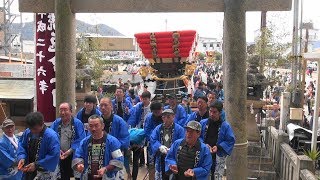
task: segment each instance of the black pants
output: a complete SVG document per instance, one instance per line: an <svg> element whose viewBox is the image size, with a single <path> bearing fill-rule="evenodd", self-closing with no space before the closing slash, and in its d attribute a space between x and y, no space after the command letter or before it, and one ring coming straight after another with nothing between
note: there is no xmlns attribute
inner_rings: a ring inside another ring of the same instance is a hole
<svg viewBox="0 0 320 180"><path fill-rule="evenodd" d="M140 158L140 165L144 165L145 163L145 158L144 149L141 149Z"/></svg>
<svg viewBox="0 0 320 180"><path fill-rule="evenodd" d="M165 173L165 159L166 155L165 154L161 154L160 157L160 165L162 177L162 180L169 180L170 178L169 179L170 176Z"/></svg>
<svg viewBox="0 0 320 180"><path fill-rule="evenodd" d="M133 153L133 162L132 175L132 179L134 180L138 179L137 178L139 167L139 162L142 150L142 148L138 147L136 148L134 148L132 149Z"/></svg>
<svg viewBox="0 0 320 180"><path fill-rule="evenodd" d="M61 176L60 180L70 180L71 177L73 177L73 171L71 167L72 163L72 155L69 156L65 159L64 160L60 160L60 170Z"/></svg>
<svg viewBox="0 0 320 180"><path fill-rule="evenodd" d="M37 173L37 171L33 171L35 172L31 172L25 173L24 180L32 180L36 177Z"/></svg>

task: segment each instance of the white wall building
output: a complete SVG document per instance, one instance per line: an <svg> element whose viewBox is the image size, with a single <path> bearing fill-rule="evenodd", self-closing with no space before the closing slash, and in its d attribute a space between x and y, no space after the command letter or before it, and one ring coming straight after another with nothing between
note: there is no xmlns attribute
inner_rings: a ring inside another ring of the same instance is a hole
<svg viewBox="0 0 320 180"><path fill-rule="evenodd" d="M203 53L207 51L219 51L217 52L222 53L222 40L218 40L217 38L203 37L199 37L198 42L197 49L195 50L199 52L203 52Z"/></svg>

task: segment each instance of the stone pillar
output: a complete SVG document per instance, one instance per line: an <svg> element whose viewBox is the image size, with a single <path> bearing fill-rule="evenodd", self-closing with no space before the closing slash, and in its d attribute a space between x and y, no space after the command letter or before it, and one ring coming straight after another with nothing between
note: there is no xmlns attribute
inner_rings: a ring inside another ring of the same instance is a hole
<svg viewBox="0 0 320 180"><path fill-rule="evenodd" d="M71 12L71 4L70 0L55 0L55 11L56 43L56 103L58 109L60 102L68 102L75 106L75 91L76 69L76 23L75 14ZM57 109L57 113L59 112Z"/></svg>
<svg viewBox="0 0 320 180"><path fill-rule="evenodd" d="M227 179L232 180L247 179L248 174L247 161L247 152L248 146L246 124L246 110L247 88L246 63L246 46L245 15L244 0L224 0L225 11L224 16L224 60L223 64L224 70L224 79L225 107L227 118L233 129L236 139L236 143L231 156L228 158L227 165Z"/></svg>
<svg viewBox="0 0 320 180"><path fill-rule="evenodd" d="M299 164L299 170L307 169L313 173L315 173L315 165L316 161L312 161L308 156L304 155L299 155L297 159L297 161L298 159L297 164Z"/></svg>
<svg viewBox="0 0 320 180"><path fill-rule="evenodd" d="M280 111L280 123L279 130L283 132L285 132L286 128L287 122L289 119L289 114L290 98L290 93L288 92L282 92L280 104L281 104Z"/></svg>
<svg viewBox="0 0 320 180"><path fill-rule="evenodd" d="M280 172L281 166L281 149L280 145L284 143L289 144L289 139L288 134L287 134L283 132L279 132L278 137L278 139L276 143L277 143L275 151L275 163L274 161L275 168L277 172ZM271 146L270 148L272 148Z"/></svg>

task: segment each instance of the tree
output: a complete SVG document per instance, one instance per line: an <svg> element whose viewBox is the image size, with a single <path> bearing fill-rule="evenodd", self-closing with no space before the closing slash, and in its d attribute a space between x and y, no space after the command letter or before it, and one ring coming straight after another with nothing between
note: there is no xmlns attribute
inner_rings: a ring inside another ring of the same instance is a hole
<svg viewBox="0 0 320 180"><path fill-rule="evenodd" d="M266 64L267 66L275 68L284 63L282 62L287 58L283 56L286 50L290 47L290 43L286 43L279 41L279 36L275 34L274 26L270 26L263 29L258 38L256 38L255 43L254 50L252 55L259 55L261 59L262 57L265 61L260 61L260 72L263 72L265 69ZM285 34L282 36L286 36L289 34Z"/></svg>
<svg viewBox="0 0 320 180"><path fill-rule="evenodd" d="M102 60L101 61L102 54L101 52L96 50L97 49L97 45L92 43L90 43L90 38L86 38L83 34L81 34L77 41L77 45L76 66L77 69L90 69L90 73L91 79L94 83L95 85L99 85L100 83L100 78L102 77L103 73L104 64ZM77 76L77 80L81 80L81 75Z"/></svg>

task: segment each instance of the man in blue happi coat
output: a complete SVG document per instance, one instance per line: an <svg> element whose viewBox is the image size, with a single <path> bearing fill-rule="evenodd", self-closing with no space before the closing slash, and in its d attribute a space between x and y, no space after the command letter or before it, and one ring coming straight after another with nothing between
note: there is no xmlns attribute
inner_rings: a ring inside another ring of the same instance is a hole
<svg viewBox="0 0 320 180"><path fill-rule="evenodd" d="M0 179L5 180L21 180L22 178L22 172L18 171L16 157L17 159L18 140L14 134L15 130L15 126L14 122L10 119L6 119L2 124L2 129L4 133L0 140Z"/></svg>
<svg viewBox="0 0 320 180"><path fill-rule="evenodd" d="M144 91L141 96L141 98L142 102L140 102L134 106L131 110L131 114L128 120L128 123L131 128L143 128L144 126L145 119L147 114L151 112L150 107L151 101L151 93L148 91ZM132 176L133 180L137 179L139 165L139 161L140 161L140 165L143 166L145 162L144 151L144 143L143 145L139 145L131 146L131 149L133 153L133 165Z"/></svg>
<svg viewBox="0 0 320 180"><path fill-rule="evenodd" d="M125 156L125 166L127 171L130 175L129 163L127 160L129 155L128 150L130 143L130 137L127 123L119 116L113 113L112 109L113 109L112 105L112 101L108 98L102 98L100 101L100 107L104 124L104 131L118 139L121 144L120 148L123 153ZM119 172L122 173L122 172L123 171Z"/></svg>
<svg viewBox="0 0 320 180"><path fill-rule="evenodd" d="M173 110L169 109L167 109L162 112L162 117L163 123L157 126L152 132L150 139L152 151L152 153L156 160L155 163L156 172L155 173L155 179L158 180L169 180L169 176L165 173L165 162L164 160L167 153L170 148L171 144L178 139L180 139L184 137L184 128L179 125L176 123L174 123L174 114Z"/></svg>
<svg viewBox="0 0 320 180"><path fill-rule="evenodd" d="M88 131L87 126L88 122L88 118L92 115L97 114L97 115L101 115L101 114L100 110L96 107L97 101L96 97L91 95L86 95L84 99L84 107L82 108L78 111L76 116L84 125L86 132Z"/></svg>
<svg viewBox="0 0 320 180"><path fill-rule="evenodd" d="M125 98L128 100L132 103L133 106L137 104L139 101L140 103L140 97L139 96L134 94L134 89L132 88L128 90L128 94L129 93L127 97Z"/></svg>
<svg viewBox="0 0 320 180"><path fill-rule="evenodd" d="M101 117L103 118L105 132L115 137L120 141L121 145L121 149L126 149L128 148L130 144L130 140L127 123L120 117L112 112L112 103L110 99L108 98L102 98L100 101L100 108L102 113Z"/></svg>
<svg viewBox="0 0 320 180"><path fill-rule="evenodd" d="M217 179L221 179L223 175L224 166L225 164L225 160L227 155L231 155L234 145L235 141L235 137L231 126L226 120L222 118L221 114L223 106L221 102L217 101L210 105L209 112L209 118L201 121L202 129L201 138L205 144L209 147L212 156L213 164L211 170L211 180Z"/></svg>
<svg viewBox="0 0 320 180"><path fill-rule="evenodd" d="M165 161L165 166L167 174L173 173L175 177L175 180L191 180L195 179L200 180L207 180L210 173L210 169L212 165L212 160L209 148L205 144L201 142L200 138L201 130L201 126L199 122L195 121L190 121L185 127L185 138L177 140L171 145L170 149L167 154Z"/></svg>
<svg viewBox="0 0 320 180"><path fill-rule="evenodd" d="M125 96L125 90L123 88L119 87L117 87L115 94L115 99L112 100L112 105L114 114L118 115L119 116L125 120L127 122L130 116L130 111L132 107L132 105L131 101L127 100L124 96ZM100 107L101 109L101 104Z"/></svg>
<svg viewBox="0 0 320 180"><path fill-rule="evenodd" d="M177 103L177 99L175 94L171 94L167 96L169 104L170 105L165 106L164 109L172 109L174 111L175 115L175 117L174 122L178 124L184 128L185 122L187 119L187 114L184 108L184 107Z"/></svg>
<svg viewBox="0 0 320 180"><path fill-rule="evenodd" d="M153 130L159 125L163 123L162 116L162 112L163 112L162 108L162 104L159 102L152 102L150 106L151 113L147 114L146 117L145 121L144 130L146 138L146 141L150 141L150 137Z"/></svg>
<svg viewBox="0 0 320 180"><path fill-rule="evenodd" d="M44 123L44 118L41 112L32 112L27 115L25 119L26 123L28 127L24 132L19 143L18 152L17 158L19 162L18 165L18 169L24 172L24 176L26 180L32 180L36 177L40 179L52 179L60 158L60 143L58 135L55 131L50 128L47 128Z"/></svg>
<svg viewBox="0 0 320 180"><path fill-rule="evenodd" d="M144 91L141 96L142 102L140 102L133 107L131 111L131 114L128 120L128 124L132 127L130 128L143 128L143 127L145 120L147 114L151 112L150 108L151 100L151 93L148 91Z"/></svg>
<svg viewBox="0 0 320 180"><path fill-rule="evenodd" d="M150 106L151 113L147 114L145 121L144 129L146 141L147 143L147 163L149 174L149 180L153 180L155 179L154 174L155 176L154 165L154 159L152 155L150 141L150 137L152 132L155 128L155 127L159 125L163 122L162 119L162 104L159 102L152 102Z"/></svg>
<svg viewBox="0 0 320 180"><path fill-rule="evenodd" d="M86 133L85 133L83 124L82 123L79 119L72 117L72 105L69 103L64 102L60 104L59 108L59 112L60 118L56 119L52 124L51 127L54 131L58 133L60 140L60 164L59 162L60 168L59 167L60 173L60 179L62 180L66 180L71 178L69 177L73 177L73 171L71 167L72 158L75 151L79 146L82 139L86 138Z"/></svg>
<svg viewBox="0 0 320 180"><path fill-rule="evenodd" d="M121 144L116 138L111 135L107 134L104 130L104 125L102 117L95 115L93 115L88 118L89 128L91 134L81 141L79 148L78 147L76 151L72 163L72 167L81 174L81 179L93 179L97 180L108 179L112 179L116 180L120 179L117 172L123 167L123 156L120 149Z"/></svg>
<svg viewBox="0 0 320 180"><path fill-rule="evenodd" d="M190 121L195 120L199 122L203 119L207 119L209 117L208 106L207 104L208 100L206 96L199 96L197 100L197 108L198 110L194 112L193 112L189 115L185 124L186 124Z"/></svg>

